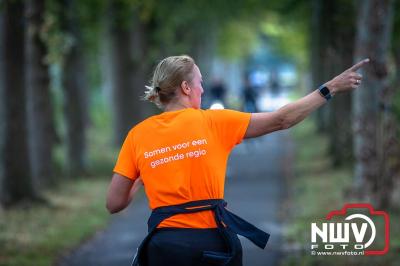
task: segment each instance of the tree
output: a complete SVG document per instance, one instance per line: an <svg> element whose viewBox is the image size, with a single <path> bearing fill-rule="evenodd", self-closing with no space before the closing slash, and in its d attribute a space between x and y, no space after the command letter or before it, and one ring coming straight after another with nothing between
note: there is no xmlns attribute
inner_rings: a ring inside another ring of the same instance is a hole
<svg viewBox="0 0 400 266"><path fill-rule="evenodd" d="M143 5L137 5L120 0L110 2L109 25L111 77L112 106L114 138L114 143L118 146L121 144L130 128L147 116L153 113L149 108L149 105L139 99L144 93L144 88L150 76L150 70L156 58L153 53L154 44L151 41L153 37L154 24L155 22L152 8L143 3ZM151 13L146 18L140 13L145 11Z"/></svg>
<svg viewBox="0 0 400 266"><path fill-rule="evenodd" d="M400 18L397 14L394 18L394 26L392 42L392 51L395 67L394 79L382 89L381 98L381 106L382 112L380 117L381 119L381 124L379 133L379 137L381 140L380 164L382 176L379 180L379 192L378 194L381 207L386 208L393 204L392 197L393 192L396 188L396 184L400 177L400 143L399 139L400 133L400 129L399 125L400 119L399 111L400 101L400 38ZM400 10L400 1L396 1L395 4L394 12Z"/></svg>
<svg viewBox="0 0 400 266"><path fill-rule="evenodd" d="M1 36L0 61L0 79L1 99L2 115L1 119L3 128L1 136L1 147L0 156L2 167L0 202L6 206L11 205L20 201L35 199L36 195L30 173L30 168L27 138L26 104L25 85L24 58L24 6L22 0L14 0L12 1L3 1L1 12L0 32Z"/></svg>
<svg viewBox="0 0 400 266"><path fill-rule="evenodd" d="M26 8L27 27L26 34L26 63L27 81L26 85L27 89L29 137L30 151L30 158L31 162L33 179L40 186L47 185L52 182L51 180L53 172L53 162L52 158L53 152L53 146L55 139L55 131L53 119L53 108L49 85L50 83L49 69L48 64L45 59L47 55L47 46L45 42L43 34L45 6L45 0L28 0Z"/></svg>
<svg viewBox="0 0 400 266"><path fill-rule="evenodd" d="M330 15L331 11L332 1L313 0L312 3L311 30L310 39L311 61L312 88L317 88L321 85L329 78L329 74L328 70L331 65L327 64L329 53L329 44L332 43L331 34L333 23ZM327 132L328 124L327 126L329 107L325 107L318 110L315 115L317 127L319 132Z"/></svg>
<svg viewBox="0 0 400 266"><path fill-rule="evenodd" d="M380 106L379 100L382 89L387 86L388 70L388 50L390 42L392 25L392 0L365 0L360 7L360 11L357 28L355 52L355 61L365 58L370 58L371 62L362 71L364 79L362 87L354 92L353 97L354 141L355 169L355 187L359 192L370 195L374 199L379 199L379 193L381 193L380 180L382 177L379 154L379 141L378 137Z"/></svg>
<svg viewBox="0 0 400 266"><path fill-rule="evenodd" d="M117 146L121 144L130 128L140 119L140 111L134 98L134 93L132 72L133 64L132 56L133 42L133 21L123 13L128 11L130 6L122 1L111 1L110 5L109 32L110 36L111 82L113 123L114 135L114 142Z"/></svg>
<svg viewBox="0 0 400 266"><path fill-rule="evenodd" d="M62 59L62 86L64 94L64 112L66 123L66 132L67 164L68 174L72 176L84 173L86 169L86 138L88 118L88 103L87 98L88 90L86 80L86 74L85 55L83 51L82 37L80 30L79 18L77 15L77 5L78 1L63 0L59 11L61 31L66 35L69 41L69 45L64 52Z"/></svg>
<svg viewBox="0 0 400 266"><path fill-rule="evenodd" d="M325 65L330 71L328 79L335 76L352 65L353 52L354 48L355 24L355 8L353 2L344 0L336 0L333 4L333 9L329 16L333 18L331 22L334 26L329 33L331 36L331 43L329 43L329 55L325 61ZM351 112L351 98L352 94L345 94L337 96L329 105L329 116L327 121L328 125L327 133L329 138L329 150L333 161L333 165L336 166L351 162L353 157L352 148L352 128L350 112Z"/></svg>

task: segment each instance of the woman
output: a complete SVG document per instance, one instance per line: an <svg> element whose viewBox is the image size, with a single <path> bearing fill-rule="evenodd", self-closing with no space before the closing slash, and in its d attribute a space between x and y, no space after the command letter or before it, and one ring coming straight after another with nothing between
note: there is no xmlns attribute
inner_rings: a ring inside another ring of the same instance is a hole
<svg viewBox="0 0 400 266"><path fill-rule="evenodd" d="M174 56L163 59L155 69L152 81L152 86L148 86L144 98L157 104L164 112L146 119L132 128L124 141L116 164L107 197L107 209L112 213L118 212L126 207L139 187L143 184L153 212L149 220L149 234L140 246L133 264L154 266L159 265L227 265L231 266L242 265L242 248L237 233L245 236L258 246L264 248L268 240L269 235L236 216L225 208L224 195L224 180L228 156L233 147L245 138L253 138L275 131L289 128L301 121L337 93L348 91L359 87L362 76L355 71L370 60L363 60L306 96L273 112L267 113L246 113L229 110L201 110L201 97L203 93L201 72L190 56Z"/></svg>

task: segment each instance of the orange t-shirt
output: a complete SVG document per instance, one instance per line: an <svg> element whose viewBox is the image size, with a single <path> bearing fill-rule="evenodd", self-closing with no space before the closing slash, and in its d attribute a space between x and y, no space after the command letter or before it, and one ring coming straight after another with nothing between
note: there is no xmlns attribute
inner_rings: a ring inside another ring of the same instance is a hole
<svg viewBox="0 0 400 266"><path fill-rule="evenodd" d="M163 206L180 204L190 201L205 199L223 199L226 168L229 154L233 147L241 142L249 124L251 114L230 110L205 110L189 108L166 112L151 117L138 124L130 130L122 146L114 171L117 173L133 180L141 176L151 209ZM179 214L169 218L162 222L158 227L199 228L215 228L216 224L211 210L190 214Z"/></svg>

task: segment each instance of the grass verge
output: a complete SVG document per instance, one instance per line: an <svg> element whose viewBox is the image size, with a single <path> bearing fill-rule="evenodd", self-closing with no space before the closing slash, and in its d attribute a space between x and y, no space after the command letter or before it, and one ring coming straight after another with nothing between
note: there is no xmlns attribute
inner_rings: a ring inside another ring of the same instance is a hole
<svg viewBox="0 0 400 266"><path fill-rule="evenodd" d="M45 205L21 206L8 210L0 210L0 265L6 266L52 265L59 254L64 251L76 245L83 240L91 235L97 230L104 227L108 221L109 215L106 211L105 206L105 201L106 191L109 180L97 178L97 179L92 178L63 182L59 189L43 193L50 203Z"/></svg>
<svg viewBox="0 0 400 266"><path fill-rule="evenodd" d="M289 195L289 217L287 223L288 227L285 237L286 241L292 247L298 247L286 255L282 266L297 265L389 265L400 265L400 226L398 222L400 219L400 211L394 209L388 210L391 222L391 228L390 232L391 242L389 253L383 256L314 256L310 255L310 234L311 222L322 222L327 213L334 209L339 209L346 203L357 202L357 199L351 198L350 188L352 184L352 170L349 168L332 168L330 164L330 160L327 154L328 145L327 138L323 136L317 135L314 125L309 118L291 131L296 144L296 150L294 168L294 174L287 183L291 184Z"/></svg>

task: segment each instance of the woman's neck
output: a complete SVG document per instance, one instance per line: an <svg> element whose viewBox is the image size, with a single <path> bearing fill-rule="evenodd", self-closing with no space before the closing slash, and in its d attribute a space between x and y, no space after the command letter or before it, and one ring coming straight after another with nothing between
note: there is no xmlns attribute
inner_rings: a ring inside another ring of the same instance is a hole
<svg viewBox="0 0 400 266"><path fill-rule="evenodd" d="M174 102L176 103L171 103L165 106L164 111L166 112L171 111L175 111L188 108L192 107L187 104L180 102Z"/></svg>

